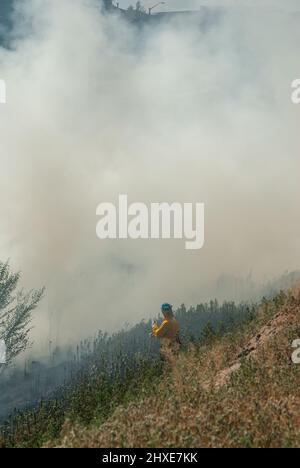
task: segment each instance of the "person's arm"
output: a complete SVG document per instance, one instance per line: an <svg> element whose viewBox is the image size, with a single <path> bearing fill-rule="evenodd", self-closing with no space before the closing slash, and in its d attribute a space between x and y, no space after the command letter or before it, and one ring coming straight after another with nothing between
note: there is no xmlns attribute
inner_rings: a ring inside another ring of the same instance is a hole
<svg viewBox="0 0 300 468"><path fill-rule="evenodd" d="M152 331L153 335L158 338L162 338L165 334L167 331L168 327L168 323L165 319L159 327L156 322L153 324Z"/></svg>

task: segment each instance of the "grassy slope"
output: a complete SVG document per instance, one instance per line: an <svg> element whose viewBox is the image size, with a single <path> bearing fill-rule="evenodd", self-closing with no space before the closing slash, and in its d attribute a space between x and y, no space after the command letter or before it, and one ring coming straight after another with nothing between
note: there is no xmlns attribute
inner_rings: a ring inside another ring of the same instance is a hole
<svg viewBox="0 0 300 468"><path fill-rule="evenodd" d="M132 447L255 446L300 446L300 365L291 364L292 340L300 337L300 294L294 289L293 293L279 295L273 300L263 302L257 315L253 312L243 324L237 324L228 332L220 331L217 336L210 327L206 327L202 340L189 345L188 349L181 350L178 356L167 356L164 365L160 362L140 362L138 371L126 373L126 378L110 383L96 372L81 377L71 390L67 389L55 399L43 403L39 408L15 414L0 435L0 447L37 447L41 446L84 447Z"/></svg>
<svg viewBox="0 0 300 468"><path fill-rule="evenodd" d="M163 369L162 362L141 363L138 372L134 373L128 372L126 377L121 380L110 382L98 374L83 375L69 388L64 388L56 394L55 398L41 403L39 407L18 412L12 415L0 432L0 448L37 448L42 446L49 440L56 441L60 436L61 430L66 419L77 422L86 427L93 425L99 425L108 419L108 418L120 404L125 404L137 398L146 391L152 391L162 374Z"/></svg>
<svg viewBox="0 0 300 468"><path fill-rule="evenodd" d="M272 447L300 447L300 366L291 362L292 349L291 344L294 339L300 338L300 291L295 289L290 294L279 294L275 300L266 302L261 306L258 316L245 326L239 327L222 337L208 336L205 343L200 346L191 346L177 357L169 356L163 374L151 389L146 389L126 404L117 407L112 415L106 422L87 426L66 421L59 442L50 442L47 446L78 447Z"/></svg>

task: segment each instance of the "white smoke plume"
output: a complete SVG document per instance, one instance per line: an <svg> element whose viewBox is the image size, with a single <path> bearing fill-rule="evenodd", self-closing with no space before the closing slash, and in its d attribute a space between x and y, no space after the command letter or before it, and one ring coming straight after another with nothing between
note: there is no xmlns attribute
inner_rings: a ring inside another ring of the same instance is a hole
<svg viewBox="0 0 300 468"><path fill-rule="evenodd" d="M299 42L299 19L288 12L270 8L262 13L259 7L246 12L232 9L204 31L198 26L198 19L183 19L137 29L116 15L103 16L97 0L26 0L16 3L15 22L10 50L0 49L0 77L7 83L7 104L0 106L1 186L0 212L1 220L0 259L10 258L14 268L23 270L25 287L47 286L46 297L36 314L33 337L37 343L50 339L63 342L91 334L100 328L108 330L155 315L161 302L193 304L211 297L216 279L221 273L246 275L252 267L258 279L299 268L300 243L299 186L299 108L291 103L291 82L300 75ZM99 241L96 236L96 207L101 201L117 201L119 193L128 194L129 201L154 202L204 202L206 206L206 244L201 251L186 251L181 240Z"/></svg>

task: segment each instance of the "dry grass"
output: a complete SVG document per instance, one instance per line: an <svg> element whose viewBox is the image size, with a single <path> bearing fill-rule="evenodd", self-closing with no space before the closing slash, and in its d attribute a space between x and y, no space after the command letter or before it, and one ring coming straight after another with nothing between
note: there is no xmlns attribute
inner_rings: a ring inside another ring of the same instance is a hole
<svg viewBox="0 0 300 468"><path fill-rule="evenodd" d="M243 447L300 447L300 366L291 362L292 349L291 344L293 340L300 337L300 299L299 288L286 295L282 294L274 301L266 302L261 308L258 317L244 328L240 328L221 338L213 338L200 348L193 346L176 356L168 352L164 375L155 390L149 395L130 403L127 407L123 406L118 407L110 419L99 427L86 428L66 422L63 429L59 446L64 447Z"/></svg>

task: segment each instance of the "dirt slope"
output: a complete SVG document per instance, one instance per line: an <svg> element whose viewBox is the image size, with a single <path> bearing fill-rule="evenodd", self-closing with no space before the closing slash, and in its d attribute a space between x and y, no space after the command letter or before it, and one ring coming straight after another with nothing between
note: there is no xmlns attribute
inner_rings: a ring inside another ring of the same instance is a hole
<svg viewBox="0 0 300 468"><path fill-rule="evenodd" d="M276 335L280 335L283 329L288 326L289 323L293 322L294 315L293 314L293 306L297 308L300 287L296 286L291 292L291 299L281 307L278 313L264 325L260 328L259 332L248 341L245 346L242 347L238 353L234 362L228 367L218 373L216 380L216 385L219 386L224 385L232 373L240 369L242 358L254 358L259 352L261 347L268 343L269 340L276 337Z"/></svg>

